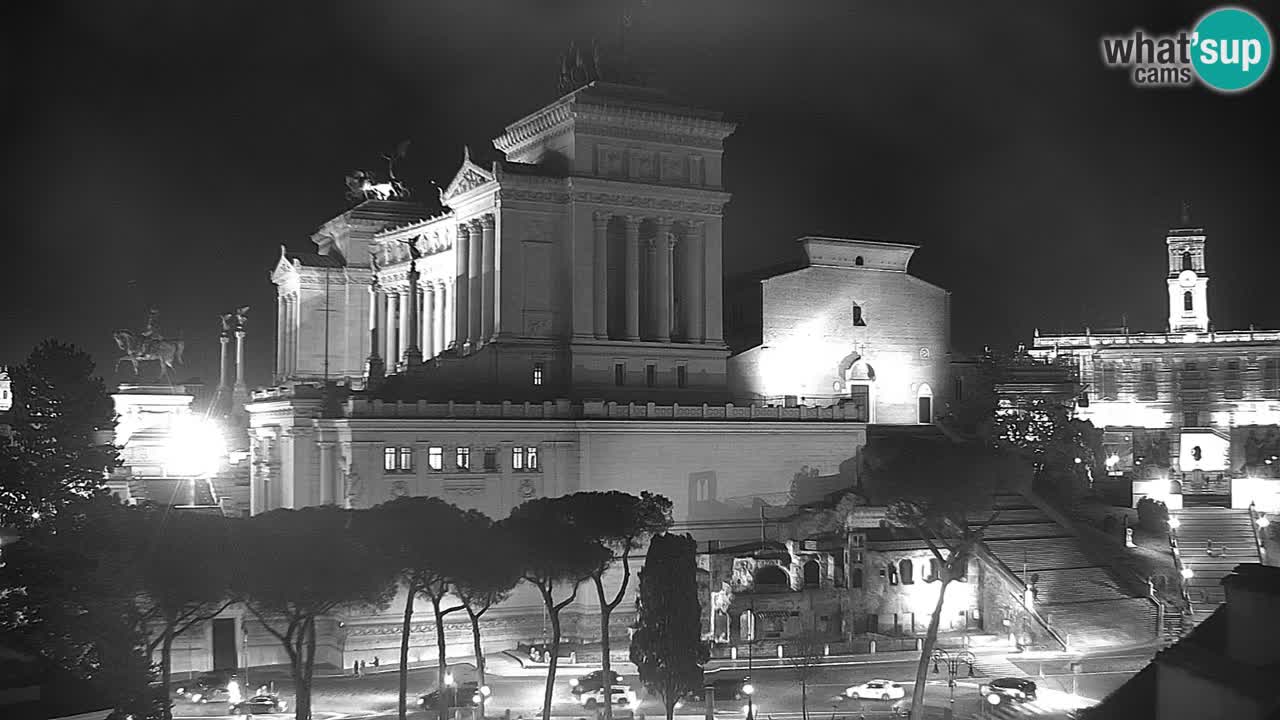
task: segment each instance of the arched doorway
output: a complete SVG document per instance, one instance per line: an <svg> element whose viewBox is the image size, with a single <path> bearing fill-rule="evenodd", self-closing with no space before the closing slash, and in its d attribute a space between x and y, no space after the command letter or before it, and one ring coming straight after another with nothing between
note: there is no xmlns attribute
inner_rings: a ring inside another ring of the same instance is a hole
<svg viewBox="0 0 1280 720"><path fill-rule="evenodd" d="M819 563L815 560L810 559L803 567L803 583L806 588L814 588L819 587L821 574Z"/></svg>
<svg viewBox="0 0 1280 720"><path fill-rule="evenodd" d="M917 403L918 415L917 422L921 424L932 424L933 420L933 395L931 387L928 383L921 383L917 393Z"/></svg>
<svg viewBox="0 0 1280 720"><path fill-rule="evenodd" d="M754 576L754 583L757 589L762 590L772 590L789 589L790 585L789 579L786 573L778 567L773 565L769 565L758 568Z"/></svg>

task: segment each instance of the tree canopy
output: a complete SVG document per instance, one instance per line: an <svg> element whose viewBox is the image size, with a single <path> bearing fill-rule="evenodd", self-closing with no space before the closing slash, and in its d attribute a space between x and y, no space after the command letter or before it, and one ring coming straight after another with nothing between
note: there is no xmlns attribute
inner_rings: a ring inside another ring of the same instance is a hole
<svg viewBox="0 0 1280 720"><path fill-rule="evenodd" d="M24 363L11 369L14 396L12 437L0 444L0 526L23 528L39 523L78 499L88 498L104 489L104 471L118 463L116 450L108 437L115 424L114 405L101 379L93 375L95 367L89 355L72 346L49 340L35 348Z"/></svg>

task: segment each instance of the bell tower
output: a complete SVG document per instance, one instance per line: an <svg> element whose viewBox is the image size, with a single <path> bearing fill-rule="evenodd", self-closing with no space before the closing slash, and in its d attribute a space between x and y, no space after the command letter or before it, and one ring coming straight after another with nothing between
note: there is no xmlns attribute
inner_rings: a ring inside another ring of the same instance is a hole
<svg viewBox="0 0 1280 720"><path fill-rule="evenodd" d="M1206 236L1203 228L1195 226L1191 221L1189 206L1184 203L1180 225L1169 231L1166 237L1169 270L1167 280L1169 299L1168 327L1170 332L1208 332L1210 325L1207 300L1208 276L1205 261L1205 246Z"/></svg>

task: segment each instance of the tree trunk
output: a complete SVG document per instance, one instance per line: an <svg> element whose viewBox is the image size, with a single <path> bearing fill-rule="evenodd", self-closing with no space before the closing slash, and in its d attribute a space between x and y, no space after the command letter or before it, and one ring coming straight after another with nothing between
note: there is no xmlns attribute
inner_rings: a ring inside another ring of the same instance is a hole
<svg viewBox="0 0 1280 720"><path fill-rule="evenodd" d="M664 697L664 704L666 715L667 720L673 720L674 712L675 700L669 699Z"/></svg>
<svg viewBox="0 0 1280 720"><path fill-rule="evenodd" d="M948 578L951 572L944 570L944 577L941 581L937 603L931 617L927 633L922 644L921 653L917 668L915 684L913 689L910 720L924 720L924 704L925 688L927 681L929 664L936 641L947 587L951 582Z"/></svg>
<svg viewBox="0 0 1280 720"><path fill-rule="evenodd" d="M802 716L803 720L808 720L807 703L807 679L803 677L801 681L802 697Z"/></svg>
<svg viewBox="0 0 1280 720"><path fill-rule="evenodd" d="M306 623L303 630L305 642L302 677L303 683L296 699L300 706L305 698L305 709L300 712L305 713L298 720L311 720L311 689L313 677L316 643L315 619L311 618Z"/></svg>
<svg viewBox="0 0 1280 720"><path fill-rule="evenodd" d="M542 720L550 720L555 678L558 662L561 634L559 612L552 599L550 589L543 589L542 592L548 612L552 633L549 664L544 693L544 702Z"/></svg>
<svg viewBox="0 0 1280 720"><path fill-rule="evenodd" d="M593 579L598 593L601 611L601 641L602 657L601 664L606 690L606 702L603 716L605 720L613 720L612 705L612 693L610 643L609 630L612 607L606 600L602 580L599 575L594 575Z"/></svg>
<svg viewBox="0 0 1280 720"><path fill-rule="evenodd" d="M482 651L479 623L480 614L473 613L469 605L465 607L471 622L473 642L473 648L477 671L478 684L481 689L480 714L483 719L485 716L485 705L487 698L482 689L487 685L484 655Z"/></svg>
<svg viewBox="0 0 1280 720"><path fill-rule="evenodd" d="M443 624L443 614L440 610L440 597L432 592L431 597L432 601L436 635L438 658L437 664L439 699L439 719L443 720L447 716L449 699L446 684L447 667L446 662L446 639Z"/></svg>
<svg viewBox="0 0 1280 720"><path fill-rule="evenodd" d="M414 600L416 595L416 587L410 582L407 587L408 595L403 615L402 636L400 651L399 686L398 711L400 720L405 720L407 715L407 668Z"/></svg>
<svg viewBox="0 0 1280 720"><path fill-rule="evenodd" d="M172 647L174 639L173 628L172 624L167 624L163 632L163 637L161 647L161 685L164 695L162 715L163 720L172 720L172 708L173 704L170 690L171 680L171 669Z"/></svg>
<svg viewBox="0 0 1280 720"><path fill-rule="evenodd" d="M297 640L291 640L291 647L289 648L291 676L294 682L295 690L294 704L295 712L295 720L309 720L310 715L309 688L307 688L303 669L305 662L302 652L303 644L302 640L305 635L305 623L297 629L298 635Z"/></svg>

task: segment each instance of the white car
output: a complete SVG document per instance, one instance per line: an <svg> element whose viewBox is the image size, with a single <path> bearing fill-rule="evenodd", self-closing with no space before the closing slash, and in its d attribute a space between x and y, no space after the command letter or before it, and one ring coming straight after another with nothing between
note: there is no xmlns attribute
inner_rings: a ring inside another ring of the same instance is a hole
<svg viewBox="0 0 1280 720"><path fill-rule="evenodd" d="M889 700L902 699L905 695L905 689L899 684L888 680L876 679L862 684L849 687L844 691L847 698Z"/></svg>
<svg viewBox="0 0 1280 720"><path fill-rule="evenodd" d="M637 706L638 702L637 694L628 685L613 685L610 700L613 705L633 708ZM591 691L585 691L581 693L577 697L582 706L589 709L593 709L604 702L604 688Z"/></svg>

